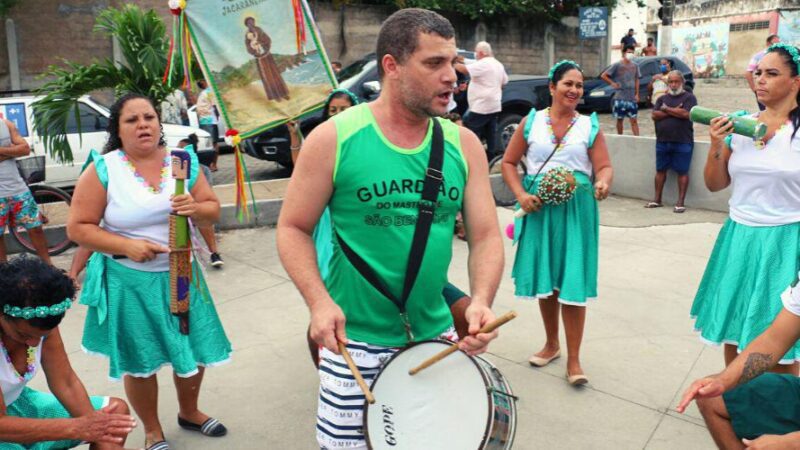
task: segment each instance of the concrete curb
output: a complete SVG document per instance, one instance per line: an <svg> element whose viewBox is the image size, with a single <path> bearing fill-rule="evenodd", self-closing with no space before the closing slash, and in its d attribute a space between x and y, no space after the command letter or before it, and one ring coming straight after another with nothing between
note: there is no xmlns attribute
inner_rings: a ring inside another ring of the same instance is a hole
<svg viewBox="0 0 800 450"><path fill-rule="evenodd" d="M220 230L226 230L275 226L277 223L283 201L282 197L277 199L260 200L256 201L256 214L250 211L251 216L246 222L239 222L236 216L236 204L226 204L221 206L220 219L216 227Z"/></svg>

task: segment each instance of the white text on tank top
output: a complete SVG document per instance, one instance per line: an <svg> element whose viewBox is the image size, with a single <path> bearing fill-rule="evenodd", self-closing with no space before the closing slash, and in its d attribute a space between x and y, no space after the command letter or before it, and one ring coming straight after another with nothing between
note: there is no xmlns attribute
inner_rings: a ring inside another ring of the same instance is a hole
<svg viewBox="0 0 800 450"><path fill-rule="evenodd" d="M541 171L542 175L552 168L563 166L571 170L581 172L588 176L592 176L592 166L588 151L588 146L592 128L590 117L580 115L577 121L563 138L564 142L547 163ZM528 175L534 175L552 152L556 145L551 141L551 132L547 124L547 111L537 111L533 119L534 121L529 134L527 143L526 162Z"/></svg>
<svg viewBox="0 0 800 450"><path fill-rule="evenodd" d="M167 178L161 193L154 193L135 177L134 173L123 160L121 151L117 150L103 155L108 173L107 202L102 227L108 231L127 238L146 240L165 246L169 244L169 232L168 217L172 210L170 197L174 190L175 183L171 173L171 167L167 169ZM169 270L168 254L159 254L151 261L140 263L127 259L115 260L120 264L133 269L148 272L160 272Z"/></svg>
<svg viewBox="0 0 800 450"><path fill-rule="evenodd" d="M0 161L0 198L12 197L26 192L29 189L20 175L15 159L12 158ZM10 135L10 131L4 120L0 119L0 147L8 147L12 145Z"/></svg>
<svg viewBox="0 0 800 450"><path fill-rule="evenodd" d="M789 124L780 129L763 149L757 149L751 138L734 134L731 141L732 152L728 165L728 170L731 177L732 194L729 203L731 219L739 223L750 226L774 226L800 222L800 132L792 139L793 127Z"/></svg>
<svg viewBox="0 0 800 450"><path fill-rule="evenodd" d="M0 358L0 390L2 390L5 406L12 404L20 395L27 384L27 380L20 380L16 368L4 358ZM41 358L42 340L35 350L35 369L30 379L34 378L41 366Z"/></svg>

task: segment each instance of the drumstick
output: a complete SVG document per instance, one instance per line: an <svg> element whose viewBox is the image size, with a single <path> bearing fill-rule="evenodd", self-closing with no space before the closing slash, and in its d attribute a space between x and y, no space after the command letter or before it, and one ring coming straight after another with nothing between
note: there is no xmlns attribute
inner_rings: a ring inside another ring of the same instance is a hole
<svg viewBox="0 0 800 450"><path fill-rule="evenodd" d="M359 386L364 394L366 399L369 404L374 404L375 400L373 395L360 373L356 365L343 342L338 342L339 349L354 377Z"/></svg>
<svg viewBox="0 0 800 450"><path fill-rule="evenodd" d="M409 375L414 375L427 368L458 350L458 344L454 344L426 360L420 365L409 370ZM478 331L478 334L489 333L513 319L518 315L515 311L510 311L493 321L487 324Z"/></svg>

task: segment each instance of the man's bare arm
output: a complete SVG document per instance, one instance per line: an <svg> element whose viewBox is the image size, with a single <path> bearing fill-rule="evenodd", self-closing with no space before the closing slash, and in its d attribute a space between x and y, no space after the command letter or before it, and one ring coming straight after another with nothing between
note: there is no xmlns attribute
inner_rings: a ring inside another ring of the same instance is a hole
<svg viewBox="0 0 800 450"><path fill-rule="evenodd" d="M469 175L464 195L464 215L469 245L469 257L468 264L470 279L470 285L473 302L478 302L490 307L496 293L502 274L504 262L504 250L498 224L497 215L488 179L488 168L483 147L475 135L462 127L461 132L462 149L469 166Z"/></svg>
<svg viewBox="0 0 800 450"><path fill-rule="evenodd" d="M321 278L317 265L316 252L312 238L313 230L329 200L333 190L332 175L336 155L335 151L336 133L333 123L324 123L312 132L305 141L293 173L287 188L277 226L277 247L283 265L311 308L315 302L330 300Z"/></svg>
<svg viewBox="0 0 800 450"><path fill-rule="evenodd" d="M4 147L0 147L0 156L6 159L21 157L26 156L30 154L30 146L19 133L15 125L10 121L3 119L9 129L12 145Z"/></svg>

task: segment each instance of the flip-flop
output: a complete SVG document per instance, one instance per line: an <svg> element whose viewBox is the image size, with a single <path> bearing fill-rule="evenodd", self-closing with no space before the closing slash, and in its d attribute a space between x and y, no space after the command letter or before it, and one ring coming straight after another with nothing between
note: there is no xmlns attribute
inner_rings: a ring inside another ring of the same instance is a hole
<svg viewBox="0 0 800 450"><path fill-rule="evenodd" d="M686 208L682 206L675 206L673 210L674 213L684 213L686 210Z"/></svg>
<svg viewBox="0 0 800 450"><path fill-rule="evenodd" d="M221 437L227 435L227 430L225 426L217 420L213 418L209 418L202 424L195 424L184 419L178 416L178 422L179 426L187 430L200 432L201 434L212 437Z"/></svg>
<svg viewBox="0 0 800 450"><path fill-rule="evenodd" d="M161 441L156 442L145 448L147 449L144 450L169 450L170 448L168 444L165 440L161 440Z"/></svg>
<svg viewBox="0 0 800 450"><path fill-rule="evenodd" d="M648 202L644 207L649 209L652 208L656 208L663 207L663 204L655 202Z"/></svg>

